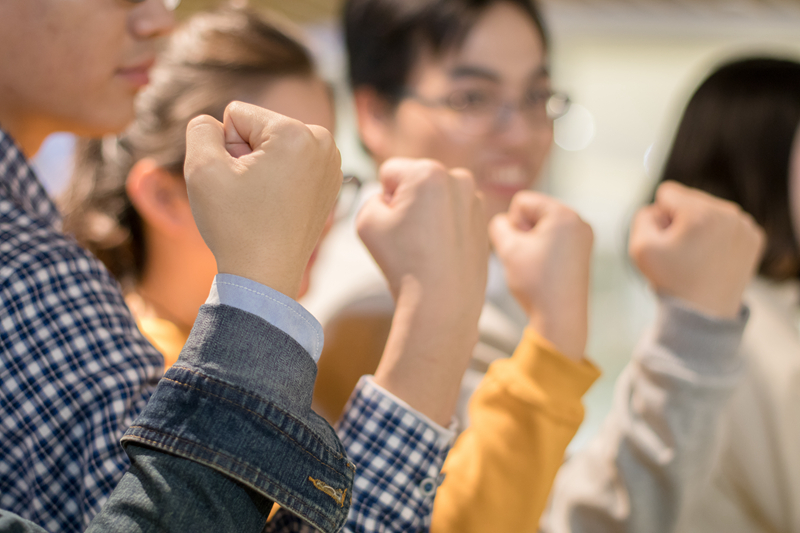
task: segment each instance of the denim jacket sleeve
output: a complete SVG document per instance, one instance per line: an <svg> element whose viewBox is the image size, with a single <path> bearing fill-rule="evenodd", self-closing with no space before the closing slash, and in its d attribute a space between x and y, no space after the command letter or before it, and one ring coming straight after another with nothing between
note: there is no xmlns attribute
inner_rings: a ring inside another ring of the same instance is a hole
<svg viewBox="0 0 800 533"><path fill-rule="evenodd" d="M263 528L270 506L265 500L274 501L324 532L338 531L344 523L350 503L354 469L333 429L310 409L316 367L312 358L293 338L256 315L225 305L203 305L188 341L176 365L165 374L144 412L122 438L134 466L91 527L105 530L113 524L114 529L165 530L168 518L180 515L179 530L207 530L212 523L215 531L247 531L241 521L250 517ZM168 479L162 480L161 468L178 475L178 486L189 488L205 485L202 490L171 490ZM149 486L164 498L150 496L137 508L135 495ZM233 521L220 520L229 515ZM195 511L183 511L184 505Z"/></svg>

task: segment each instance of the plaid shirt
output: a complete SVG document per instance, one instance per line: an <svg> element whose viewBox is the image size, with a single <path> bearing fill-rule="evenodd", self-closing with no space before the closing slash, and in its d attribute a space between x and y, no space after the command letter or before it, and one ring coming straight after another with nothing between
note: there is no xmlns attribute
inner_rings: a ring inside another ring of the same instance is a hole
<svg viewBox="0 0 800 533"><path fill-rule="evenodd" d="M118 440L142 410L163 371L163 358L140 334L112 277L97 260L60 232L60 215L11 138L0 129L0 296L4 305L0 320L0 341L3 372L0 381L0 410L2 429L0 440L0 506L53 531L82 531L101 507L128 467L128 460ZM354 532L426 530L441 467L452 440L443 438L426 420L367 381L359 385L339 432L352 460L359 468L354 485L353 504L346 529ZM300 531L305 527L293 516L281 516L270 524L272 533Z"/></svg>

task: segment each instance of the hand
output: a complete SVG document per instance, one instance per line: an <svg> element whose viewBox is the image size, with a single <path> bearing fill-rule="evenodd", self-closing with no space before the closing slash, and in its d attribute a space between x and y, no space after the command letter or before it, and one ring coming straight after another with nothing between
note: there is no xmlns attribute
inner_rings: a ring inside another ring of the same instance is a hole
<svg viewBox="0 0 800 533"><path fill-rule="evenodd" d="M376 382L441 424L448 425L455 406L462 377L478 338L478 321L484 301L489 249L484 206L471 175L465 170L448 170L438 163L426 160L392 159L381 167L380 176L385 195L375 197L365 204L357 218L358 232L385 275L396 302L396 310L385 352L375 376Z"/></svg>
<svg viewBox="0 0 800 533"><path fill-rule="evenodd" d="M309 126L256 106L235 102L226 107L223 124L208 116L197 117L188 124L185 175L191 207L200 232L216 259L219 272L242 276L271 287L293 298L297 297L304 269L318 240L342 182L340 155L329 132L319 126Z"/></svg>
<svg viewBox="0 0 800 533"><path fill-rule="evenodd" d="M530 326L568 357L579 362L584 356L588 332L588 306L593 230L576 213L553 199L535 192L524 191L514 195L508 213L497 215L492 219L489 230L494 249L503 264L509 288L528 316Z"/></svg>
<svg viewBox="0 0 800 533"><path fill-rule="evenodd" d="M673 182L665 182L659 187L654 204L641 209L634 219L629 246L630 255L640 270L658 293L678 298L694 309L714 317L731 319L737 317L741 307L742 293L755 273L764 249L765 238L763 230L738 205Z"/></svg>

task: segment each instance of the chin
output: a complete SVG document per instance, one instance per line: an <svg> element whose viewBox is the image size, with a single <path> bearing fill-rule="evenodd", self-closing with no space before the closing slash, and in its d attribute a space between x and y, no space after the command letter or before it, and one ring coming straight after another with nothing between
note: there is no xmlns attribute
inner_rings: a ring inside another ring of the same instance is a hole
<svg viewBox="0 0 800 533"><path fill-rule="evenodd" d="M81 128L74 128L66 131L72 131L80 136L92 138L98 138L108 135L118 134L124 131L133 121L135 117L134 98L129 98L121 99L113 105L108 105L101 108L95 108L94 112L88 122Z"/></svg>

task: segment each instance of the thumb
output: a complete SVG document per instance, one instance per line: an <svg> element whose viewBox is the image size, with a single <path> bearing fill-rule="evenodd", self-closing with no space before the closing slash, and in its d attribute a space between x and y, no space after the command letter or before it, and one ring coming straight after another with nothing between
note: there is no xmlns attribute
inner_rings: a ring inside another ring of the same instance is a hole
<svg viewBox="0 0 800 533"><path fill-rule="evenodd" d="M184 173L188 180L194 175L196 171L228 160L230 156L225 149L225 135L223 124L212 117L207 115L201 115L191 120L187 126L186 139L186 153Z"/></svg>
<svg viewBox="0 0 800 533"><path fill-rule="evenodd" d="M270 132L275 124L283 117L278 114L263 108L241 102L236 101L230 103L225 110L223 119L225 136L225 147L230 155L237 158L252 153L255 149L268 141L270 137Z"/></svg>
<svg viewBox="0 0 800 533"><path fill-rule="evenodd" d="M368 248L373 241L373 237L379 230L383 223L391 214L391 210L385 198L379 194L375 194L364 202L356 218L356 227L358 235Z"/></svg>
<svg viewBox="0 0 800 533"><path fill-rule="evenodd" d="M668 238L669 218L668 212L659 205L653 204L640 209L634 218L631 230L629 244L629 255L640 268L655 254L664 247Z"/></svg>
<svg viewBox="0 0 800 533"><path fill-rule="evenodd" d="M413 160L405 158L391 158L381 165L379 172L379 177L383 190L383 195L387 203L390 202L405 176L407 176L413 164Z"/></svg>
<svg viewBox="0 0 800 533"><path fill-rule="evenodd" d="M501 259L504 255L505 251L512 247L520 232L519 228L511 219L508 214L502 213L493 217L489 224L489 237L493 248Z"/></svg>

